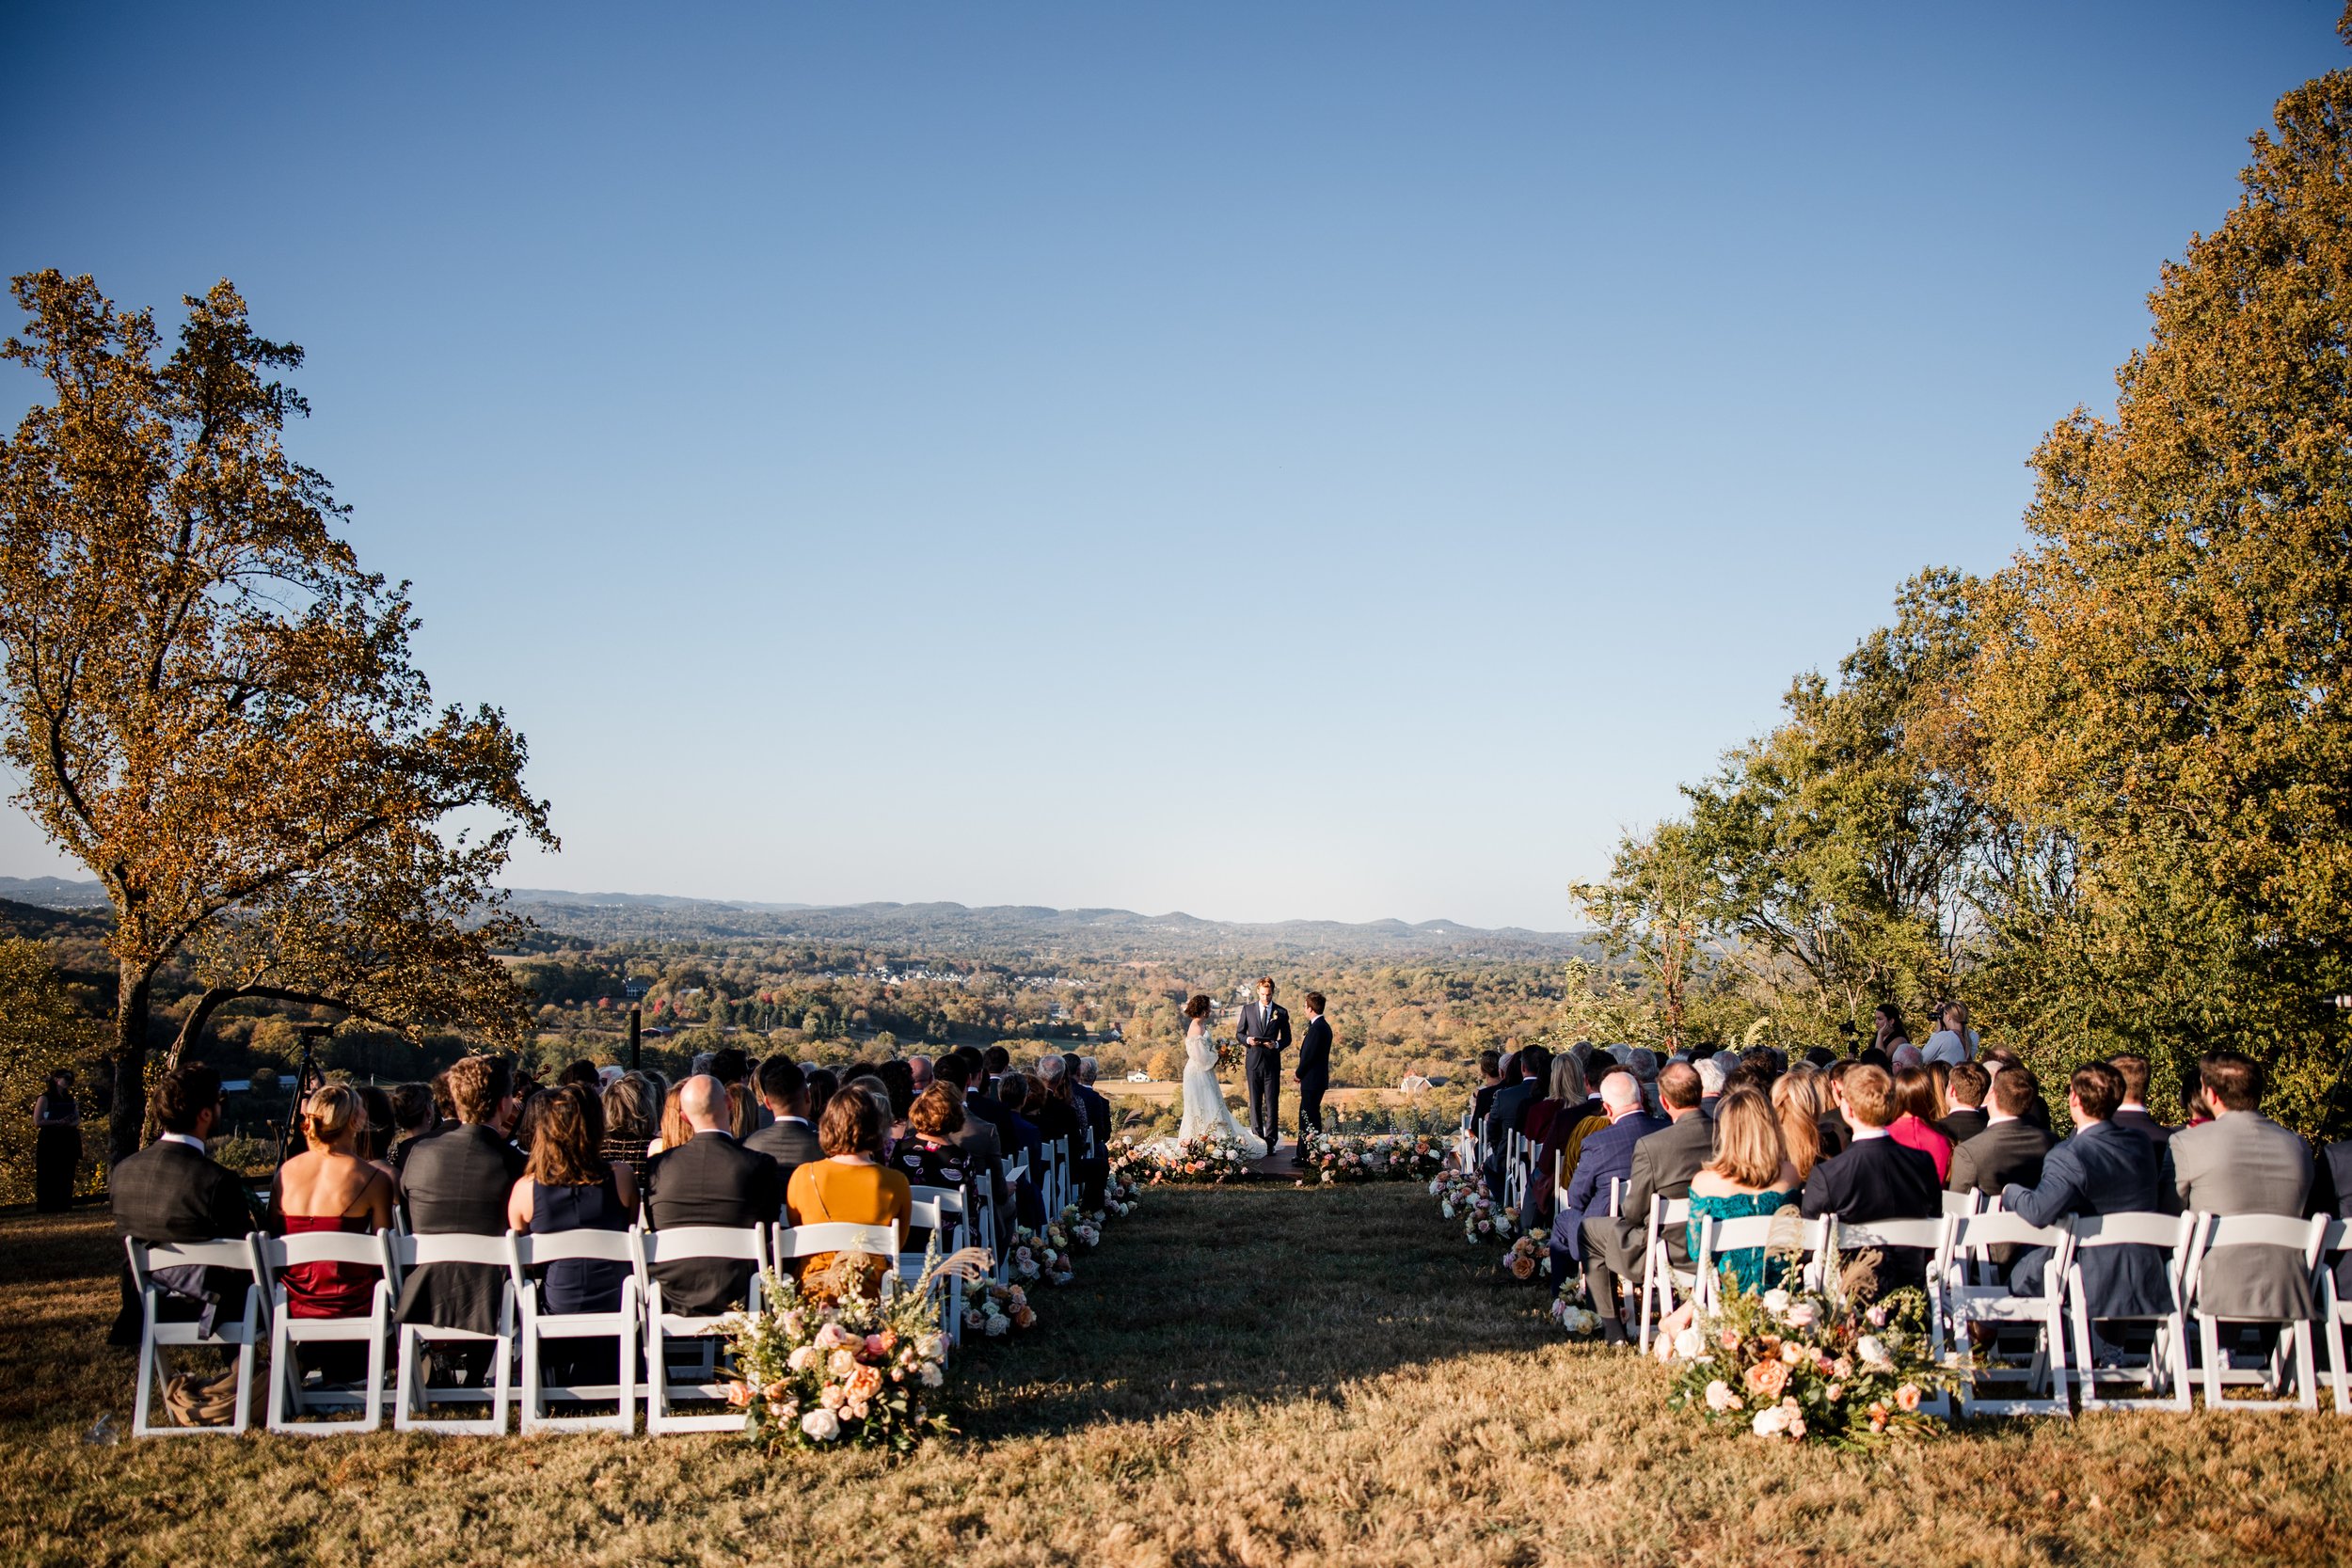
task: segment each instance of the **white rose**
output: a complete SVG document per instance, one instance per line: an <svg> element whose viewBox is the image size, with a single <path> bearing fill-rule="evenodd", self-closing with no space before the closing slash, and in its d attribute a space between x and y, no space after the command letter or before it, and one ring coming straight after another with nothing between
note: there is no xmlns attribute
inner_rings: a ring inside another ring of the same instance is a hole
<svg viewBox="0 0 2352 1568"><path fill-rule="evenodd" d="M805 1414L801 1420L801 1429L808 1437L820 1442L828 1442L836 1439L840 1433L840 1421L831 1410L816 1409Z"/></svg>
<svg viewBox="0 0 2352 1568"><path fill-rule="evenodd" d="M1788 1323L1793 1328L1804 1328L1811 1326L1818 1321L1819 1308L1811 1303L1800 1302L1790 1307L1784 1316Z"/></svg>
<svg viewBox="0 0 2352 1568"><path fill-rule="evenodd" d="M1722 1379L1709 1382L1706 1390L1706 1401L1710 1410L1723 1412L1742 1407L1743 1402Z"/></svg>
<svg viewBox="0 0 2352 1568"><path fill-rule="evenodd" d="M787 1365L792 1371L797 1372L804 1371L815 1360L818 1354L813 1345L803 1345L793 1350L787 1358Z"/></svg>
<svg viewBox="0 0 2352 1568"><path fill-rule="evenodd" d="M1785 1289L1776 1288L1765 1292L1761 1299L1764 1306L1776 1316L1785 1316L1791 1303L1791 1294Z"/></svg>
<svg viewBox="0 0 2352 1568"><path fill-rule="evenodd" d="M1001 1313L988 1317L985 1331L986 1335L991 1338L1001 1337L1007 1332L1009 1326L1009 1319Z"/></svg>
<svg viewBox="0 0 2352 1568"><path fill-rule="evenodd" d="M1855 1342L1855 1352L1866 1366L1891 1366L1891 1360L1883 1343L1876 1337L1864 1336Z"/></svg>
<svg viewBox="0 0 2352 1568"><path fill-rule="evenodd" d="M1705 1333L1693 1324L1684 1328L1676 1335L1673 1349L1676 1355L1685 1359L1696 1359L1706 1353L1707 1342Z"/></svg>
<svg viewBox="0 0 2352 1568"><path fill-rule="evenodd" d="M1788 1414L1783 1405L1772 1405L1758 1411L1752 1421L1752 1432L1757 1436L1773 1437L1781 1435L1787 1428Z"/></svg>
<svg viewBox="0 0 2352 1568"><path fill-rule="evenodd" d="M944 1373L938 1363L926 1361L920 1369L921 1381L925 1386L935 1388L944 1385Z"/></svg>

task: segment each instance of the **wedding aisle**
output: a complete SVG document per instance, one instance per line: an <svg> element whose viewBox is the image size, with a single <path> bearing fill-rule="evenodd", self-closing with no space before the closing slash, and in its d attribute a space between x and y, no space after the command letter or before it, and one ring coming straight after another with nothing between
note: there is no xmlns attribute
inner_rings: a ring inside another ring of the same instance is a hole
<svg viewBox="0 0 2352 1568"><path fill-rule="evenodd" d="M1620 1565L1900 1560L1909 1565L2324 1560L2352 1558L2352 1481L2336 1422L2139 1417L2010 1424L1870 1460L1724 1436L1664 1409L1665 1374L1633 1357L1565 1341L1543 1318L1541 1291L1506 1281L1496 1247L1470 1247L1412 1182L1309 1189L1263 1182L1219 1188L1156 1188L1080 1262L1075 1284L1039 1290L1037 1329L973 1351L955 1437L894 1465L876 1453L760 1454L729 1438L262 1439L99 1446L85 1438L103 1402L130 1385L127 1357L95 1349L114 1301L111 1237L95 1218L0 1221L0 1310L26 1330L0 1339L0 1561L66 1564L342 1559L381 1568L447 1563L1062 1565L1077 1568L1191 1568L1191 1564L1489 1565L1598 1561ZM2189 1520L2180 1511L2212 1487L2227 1487L2228 1512Z"/></svg>

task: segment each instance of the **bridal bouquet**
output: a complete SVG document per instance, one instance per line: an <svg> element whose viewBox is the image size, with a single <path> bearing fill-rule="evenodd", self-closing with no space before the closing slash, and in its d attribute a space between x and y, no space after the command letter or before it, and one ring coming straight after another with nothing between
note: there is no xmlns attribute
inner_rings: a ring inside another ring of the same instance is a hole
<svg viewBox="0 0 2352 1568"><path fill-rule="evenodd" d="M903 1454L927 1436L953 1432L941 1408L946 1375L946 1347L934 1281L961 1263L932 1256L918 1285L878 1299L863 1292L862 1275L844 1271L841 1297L821 1306L802 1301L793 1281L772 1271L764 1275L762 1310L732 1314L727 1323L736 1379L725 1386L728 1402L745 1411L745 1438L769 1448L885 1447Z"/></svg>
<svg viewBox="0 0 2352 1568"><path fill-rule="evenodd" d="M1919 1408L1954 1382L1954 1375L1932 1360L1925 1295L1915 1289L1896 1291L1882 1303L1867 1300L1875 1255L1857 1254L1838 1294L1775 1288L1759 1292L1734 1289L1727 1278L1719 1312L1661 1342L1660 1355L1677 1374L1669 1405L1700 1411L1712 1424L1740 1426L1759 1436L1857 1448L1890 1435L1923 1435L1938 1429Z"/></svg>

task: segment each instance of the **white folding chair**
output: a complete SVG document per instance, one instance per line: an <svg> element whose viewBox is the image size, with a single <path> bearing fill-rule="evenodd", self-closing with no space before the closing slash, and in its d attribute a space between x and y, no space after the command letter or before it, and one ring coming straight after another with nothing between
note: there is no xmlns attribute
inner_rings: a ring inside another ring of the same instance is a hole
<svg viewBox="0 0 2352 1568"><path fill-rule="evenodd" d="M931 1230L940 1256L945 1257L966 1243L968 1235L965 1194L958 1189L914 1186L910 1227ZM944 1305L944 1329L950 1345L960 1344L961 1336L962 1280L960 1275L950 1275L946 1286ZM898 1274L902 1284L911 1287L919 1281L928 1256L924 1253L902 1252L898 1255Z"/></svg>
<svg viewBox="0 0 2352 1568"><path fill-rule="evenodd" d="M1954 1218L1964 1217L1979 1212L1979 1193L1973 1189L1966 1193L1956 1193L1947 1190L1941 1195L1941 1212L1945 1217Z"/></svg>
<svg viewBox="0 0 2352 1568"><path fill-rule="evenodd" d="M506 1432L514 1346L515 1302L508 1275L509 1256L506 1237L456 1234L429 1234L392 1238L389 1250L399 1274L436 1264L494 1265L500 1272L499 1329L491 1335L421 1324L401 1324L397 1335L398 1365L393 1414L394 1430L502 1435ZM488 1387L467 1385L434 1385L419 1362L431 1360L421 1347L426 1340L485 1343L491 1347L492 1382ZM424 1413L435 1403L486 1403L491 1413L482 1418L429 1418Z"/></svg>
<svg viewBox="0 0 2352 1568"><path fill-rule="evenodd" d="M2317 1375L2310 1320L2225 1320L2243 1324L2265 1323L2277 1329L2274 1350L2263 1362L2247 1364L2234 1348L2224 1348L2219 1335L2223 1320L2209 1314L2202 1306L2202 1288L2213 1254L2221 1247L2275 1246L2298 1256L2306 1271L2317 1271L2329 1223L2326 1215L2304 1219L2266 1214L2219 1215L2202 1214L2188 1267L2187 1299L2199 1329L2207 1410L2267 1412L2317 1409ZM2258 1386L2278 1396L2293 1376L2296 1397L2225 1402L2225 1386Z"/></svg>
<svg viewBox="0 0 2352 1568"><path fill-rule="evenodd" d="M1805 1221L1793 1203L1772 1213L1725 1219L1704 1215L1692 1224L1692 1298L1697 1313L1703 1316L1722 1309L1721 1257L1728 1252L1762 1248L1774 1257L1795 1253L1800 1272L1805 1256L1819 1252L1826 1221Z"/></svg>
<svg viewBox="0 0 2352 1568"><path fill-rule="evenodd" d="M993 1276L1002 1283L1008 1267L999 1248L993 1177L983 1170L973 1173L974 1212L969 1217L977 1226L977 1243L990 1254L990 1269Z"/></svg>
<svg viewBox="0 0 2352 1568"><path fill-rule="evenodd" d="M672 1415L673 1399L724 1400L726 1388L717 1381L718 1337L731 1313L690 1314L668 1311L655 1267L658 1263L710 1259L752 1264L745 1307L755 1313L762 1306L761 1271L768 1266L770 1257L765 1227L684 1227L631 1232L641 1289L644 1293L647 1332L646 1433L650 1435L696 1431L741 1431L748 1418L740 1409L713 1414ZM687 1341L696 1359L684 1383L673 1383L668 1357L673 1341Z"/></svg>
<svg viewBox="0 0 2352 1568"><path fill-rule="evenodd" d="M2344 1344L2347 1328L2352 1328L2352 1301L2342 1296L2333 1269L2325 1267L2326 1260L2352 1249L2352 1227L2340 1218L2328 1220L2322 1244L2323 1270L2320 1281L2322 1312L2321 1326L2327 1339L2328 1360L2335 1411L2341 1415L2352 1415L2352 1367L2348 1367Z"/></svg>
<svg viewBox="0 0 2352 1568"><path fill-rule="evenodd" d="M372 1432L381 1425L392 1296L391 1232L385 1230L373 1233L307 1232L279 1238L258 1233L251 1238L255 1274L270 1293L271 1364L265 1429L274 1433L321 1435ZM287 1268L314 1263L370 1265L380 1271L367 1315L337 1318L297 1318L291 1315L283 1275ZM365 1382L361 1388L309 1387L295 1346L303 1343L364 1343L367 1353ZM305 1423L296 1419L308 1410L359 1408L358 1417Z"/></svg>
<svg viewBox="0 0 2352 1568"><path fill-rule="evenodd" d="M1646 1234L1643 1275L1640 1285L1639 1347L1645 1355L1650 1350L1653 1323L1661 1323L1675 1311L1677 1287L1687 1296L1697 1289L1698 1275L1691 1270L1674 1268L1666 1255L1665 1227L1680 1223L1688 1227L1690 1205L1687 1198L1668 1199L1653 1193L1646 1220Z"/></svg>
<svg viewBox="0 0 2352 1568"><path fill-rule="evenodd" d="M525 1435L542 1431L634 1431L640 1333L644 1315L634 1240L628 1232L584 1228L542 1234L516 1233L510 1237L510 1283L517 1307L517 1333L521 1348L520 1430ZM603 1312L556 1314L540 1308L538 1283L531 1271L554 1263L579 1260L628 1264L617 1308ZM617 1384L549 1384L544 1376L545 1340L609 1339L617 1342ZM553 1402L601 1403L610 1401L617 1406L614 1415L550 1416L547 1408Z"/></svg>
<svg viewBox="0 0 2352 1568"><path fill-rule="evenodd" d="M2197 1227L2194 1214L2172 1216L2151 1212L2120 1212L2098 1215L2078 1215L2072 1221L2073 1249L2067 1275L2074 1362L2069 1377L2079 1391L2082 1411L2155 1409L2187 1412L2192 1408L2192 1386L2185 1310L2186 1269ZM2146 1365L2099 1367L2094 1354L2083 1267L2084 1253L2105 1247L2130 1244L2157 1246L2168 1250L2167 1280L2172 1306L2168 1313L2101 1321L2153 1324L2153 1338ZM2102 1393L2103 1383L2147 1390L2147 1397L2108 1398Z"/></svg>
<svg viewBox="0 0 2352 1568"><path fill-rule="evenodd" d="M262 1330L264 1292L249 1237L178 1243L146 1243L132 1238L124 1239L129 1264L142 1305L142 1328L136 1364L138 1381L134 1411L133 1435L137 1437L201 1433L241 1433L248 1430L255 1354ZM165 1371L163 1353L166 1347L233 1348L237 1353L234 1410L231 1422L225 1426L152 1425L149 1419L153 1390ZM202 1333L200 1321L164 1320L158 1313L165 1299L196 1303L156 1283L151 1273L158 1268L199 1267L235 1271L252 1278L241 1318L233 1323L215 1322L212 1334Z"/></svg>
<svg viewBox="0 0 2352 1568"><path fill-rule="evenodd" d="M1946 1238L1931 1272L1930 1293L1953 1345L1965 1343L1971 1325L1990 1327L1994 1338L1981 1348L1972 1347L1970 1375L1958 1402L1958 1415L2073 1415L2066 1361L2065 1281L2072 1261L2073 1233L2067 1223L2036 1227L2011 1212L1988 1212L1945 1220ZM2005 1285L1972 1283L1967 1254L1998 1245L2041 1246L2050 1248L2041 1296L2015 1297ZM1998 1337L2003 1330L2031 1330L2036 1336L2036 1348L2023 1364L1999 1357ZM1979 1385L2022 1382L2024 1393L1999 1399L1977 1392Z"/></svg>

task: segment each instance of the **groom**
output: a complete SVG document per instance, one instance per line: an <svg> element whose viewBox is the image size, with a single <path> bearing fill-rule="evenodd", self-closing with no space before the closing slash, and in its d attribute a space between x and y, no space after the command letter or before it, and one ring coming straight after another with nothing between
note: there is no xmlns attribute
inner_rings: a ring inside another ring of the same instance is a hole
<svg viewBox="0 0 2352 1568"><path fill-rule="evenodd" d="M1288 1012L1274 1002L1275 985L1269 976L1258 982L1258 1001L1242 1008L1239 1032L1247 1047L1245 1066L1252 1132L1263 1141L1268 1159L1278 1151L1279 1143L1279 1105L1282 1051L1292 1043Z"/></svg>

